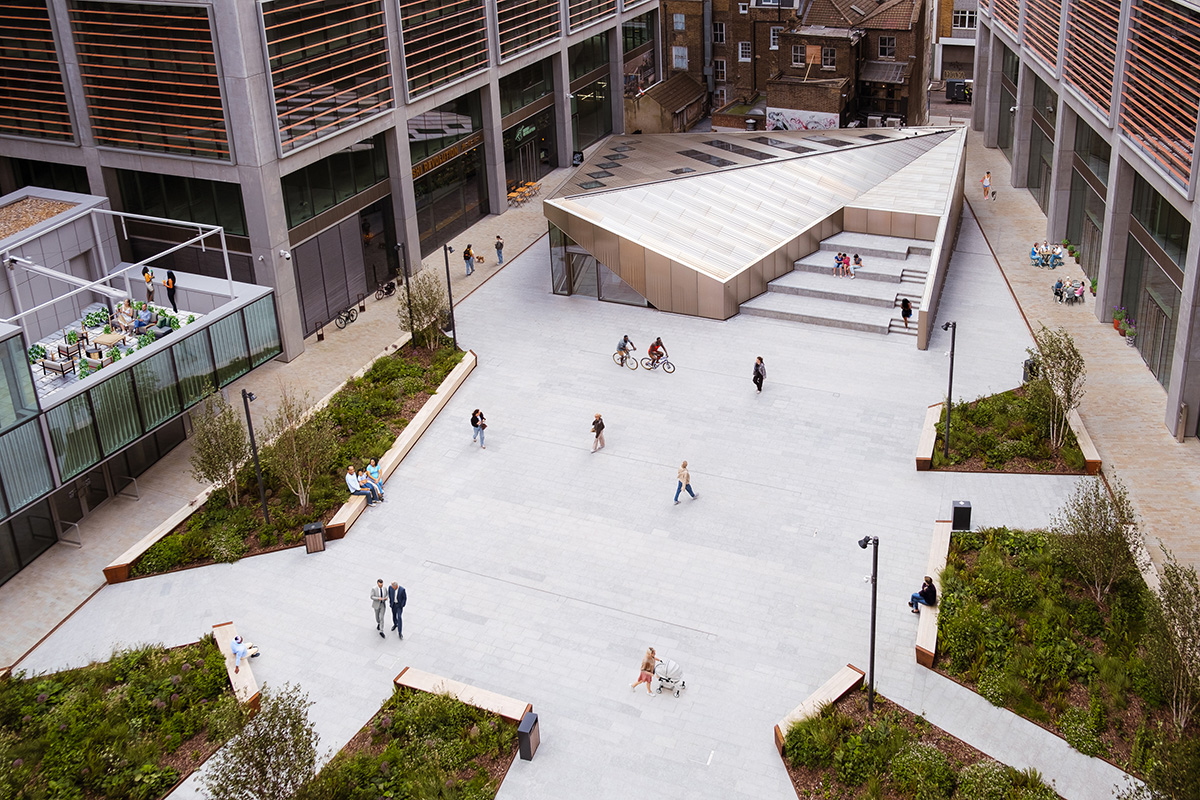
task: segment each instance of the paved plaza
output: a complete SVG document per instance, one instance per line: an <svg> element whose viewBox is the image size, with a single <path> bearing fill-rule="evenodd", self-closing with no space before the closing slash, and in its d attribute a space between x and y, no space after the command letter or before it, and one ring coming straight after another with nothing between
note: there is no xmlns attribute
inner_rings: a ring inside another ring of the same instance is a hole
<svg viewBox="0 0 1200 800"><path fill-rule="evenodd" d="M548 246L544 237L456 307L461 345L478 353L479 366L388 482L389 503L367 513L346 537L315 556L294 550L106 587L19 664L31 672L77 666L138 642L185 643L229 619L263 650L254 672L265 683L299 682L316 701L312 713L325 747L340 748L390 693L390 681L406 664L531 702L541 717L542 746L533 762L515 762L500 798L606 798L642 792L670 798L788 798L794 796L772 742L772 725L846 662L867 666L871 555L854 544L865 533L880 537L878 691L1015 767L1035 766L1068 798L1105 798L1122 773L914 663L916 620L904 604L924 574L933 520L947 518L952 500L971 500L975 525L1043 526L1072 489L1074 477L916 473L913 454L926 406L945 395L948 335L938 330L928 351L918 351L913 340L743 316L720 322L549 294ZM958 321L955 396L970 398L1016 386L1030 337L973 217L967 210L938 319ZM629 691L646 646L681 664L688 687L680 699ZM378 576L406 586L405 641L377 637L368 594ZM616 341L627 332L643 353L654 336L661 336L678 368L674 375L620 369L610 360ZM673 505L676 467L685 458L700 498ZM476 406L488 417L487 450L472 447L468 418ZM595 412L605 415L607 448L592 455L589 427ZM768 367L765 391L756 396L750 377L755 355ZM195 776L174 796L197 797Z"/></svg>

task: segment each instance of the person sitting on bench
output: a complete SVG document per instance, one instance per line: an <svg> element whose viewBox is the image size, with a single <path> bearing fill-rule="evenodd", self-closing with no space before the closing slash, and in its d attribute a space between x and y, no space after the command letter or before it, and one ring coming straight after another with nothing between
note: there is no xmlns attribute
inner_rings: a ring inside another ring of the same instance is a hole
<svg viewBox="0 0 1200 800"><path fill-rule="evenodd" d="M151 327L153 315L148 305L140 311L139 310L137 319L133 325L133 333L136 335Z"/></svg>
<svg viewBox="0 0 1200 800"><path fill-rule="evenodd" d="M912 594L909 603L912 613L919 614L919 610L918 606L921 604L932 606L936 605L937 599L937 591L930 576L925 576L923 585L919 591Z"/></svg>

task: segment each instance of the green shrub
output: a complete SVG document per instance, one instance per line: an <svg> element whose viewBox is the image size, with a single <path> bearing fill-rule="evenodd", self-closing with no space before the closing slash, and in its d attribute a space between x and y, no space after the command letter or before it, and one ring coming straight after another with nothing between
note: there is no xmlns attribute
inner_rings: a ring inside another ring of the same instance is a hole
<svg viewBox="0 0 1200 800"><path fill-rule="evenodd" d="M130 573L135 576L162 573L178 567L184 564L183 550L181 537L172 535L164 538L150 547L133 565Z"/></svg>
<svg viewBox="0 0 1200 800"><path fill-rule="evenodd" d="M847 786L858 786L865 782L869 776L883 773L893 758L905 745L910 737L904 728L885 718L879 721L866 723L860 733L850 735L835 751L833 757L838 781Z"/></svg>
<svg viewBox="0 0 1200 800"><path fill-rule="evenodd" d="M955 770L946 755L933 745L922 743L910 743L897 753L891 761L889 769L893 785L909 796L921 797L925 800L951 800L956 784Z"/></svg>
<svg viewBox="0 0 1200 800"><path fill-rule="evenodd" d="M955 797L961 800L1007 800L1013 785L1012 768L992 760L985 760L965 767L958 775L957 789Z"/></svg>
<svg viewBox="0 0 1200 800"><path fill-rule="evenodd" d="M1100 739L1092 718L1087 711L1076 707L1069 707L1058 720L1059 729L1063 737L1071 746L1084 755L1095 756L1102 756L1106 754L1106 747Z"/></svg>
<svg viewBox="0 0 1200 800"><path fill-rule="evenodd" d="M836 711L832 705L826 703L816 715L796 722L788 730L785 738L784 751L793 767L823 768L832 765L834 753L846 734L853 726L853 721L847 716Z"/></svg>
<svg viewBox="0 0 1200 800"><path fill-rule="evenodd" d="M1080 449L1075 447L1063 445L1065 446L1060 450L1060 454L1067 465L1073 470L1081 472L1086 469L1086 460Z"/></svg>

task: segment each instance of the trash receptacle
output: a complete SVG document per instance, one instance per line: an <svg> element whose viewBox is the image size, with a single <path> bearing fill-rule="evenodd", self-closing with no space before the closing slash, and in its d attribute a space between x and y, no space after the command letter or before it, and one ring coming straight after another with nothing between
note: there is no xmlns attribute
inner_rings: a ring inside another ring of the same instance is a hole
<svg viewBox="0 0 1200 800"><path fill-rule="evenodd" d="M584 160L584 151L573 151L572 156L572 166L579 166L583 164Z"/></svg>
<svg viewBox="0 0 1200 800"><path fill-rule="evenodd" d="M532 711L527 711L522 718L518 728L518 740L520 759L528 761L532 759L540 743L540 736L538 722L538 715Z"/></svg>
<svg viewBox="0 0 1200 800"><path fill-rule="evenodd" d="M747 131L755 131L757 124L757 120L752 118L747 118L745 121Z"/></svg>
<svg viewBox="0 0 1200 800"><path fill-rule="evenodd" d="M306 551L308 554L325 551L324 523L318 521L304 525L303 530L305 541Z"/></svg>
<svg viewBox="0 0 1200 800"><path fill-rule="evenodd" d="M1024 361L1023 370L1023 382L1027 383L1037 378L1038 376L1038 366L1035 359L1029 358Z"/></svg>
<svg viewBox="0 0 1200 800"><path fill-rule="evenodd" d="M971 516L972 510L970 501L954 501L952 512L952 531L971 531Z"/></svg>

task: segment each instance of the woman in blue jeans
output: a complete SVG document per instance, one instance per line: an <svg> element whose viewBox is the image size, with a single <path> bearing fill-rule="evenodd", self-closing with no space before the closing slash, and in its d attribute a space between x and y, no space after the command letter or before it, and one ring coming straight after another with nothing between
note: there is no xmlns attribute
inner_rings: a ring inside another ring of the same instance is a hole
<svg viewBox="0 0 1200 800"><path fill-rule="evenodd" d="M486 449L484 442L486 425L485 417L480 409L475 409L472 414L471 419L471 424L474 430L473 443L478 439L481 449Z"/></svg>
<svg viewBox="0 0 1200 800"><path fill-rule="evenodd" d="M937 599L937 591L932 579L930 576L925 576L923 585L919 591L912 594L909 603L912 613L919 614L918 604L930 606L936 605Z"/></svg>

